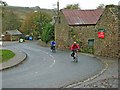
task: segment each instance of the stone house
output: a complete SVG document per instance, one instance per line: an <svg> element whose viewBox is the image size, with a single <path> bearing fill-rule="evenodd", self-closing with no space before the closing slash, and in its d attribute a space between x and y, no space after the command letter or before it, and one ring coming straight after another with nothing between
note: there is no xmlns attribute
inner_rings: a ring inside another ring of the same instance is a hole
<svg viewBox="0 0 120 90"><path fill-rule="evenodd" d="M4 31L4 35L3 40L6 41L18 41L19 39L22 35L22 33L18 30L9 30L5 32Z"/></svg>
<svg viewBox="0 0 120 90"><path fill-rule="evenodd" d="M91 10L70 10L64 9L60 11L59 17L59 21L56 22L55 27L55 39L57 43L57 48L62 49L69 49L70 45L75 41L77 41L81 46L83 51L92 47L92 52L89 53L94 53L95 55L99 55L113 57L117 57L117 51L119 47L117 42L118 42L118 23L118 19L117 15L118 11L117 10L117 6L111 5L106 6L106 7L104 11L99 9ZM98 30L100 29L105 29L105 38L103 39L98 38Z"/></svg>
<svg viewBox="0 0 120 90"><path fill-rule="evenodd" d="M95 34L95 41L94 50L94 54L97 55L108 57L117 58L118 56L118 50L120 47L118 44L118 42L120 39L118 41L118 37L119 31L118 31L119 29L118 28L119 24L118 26L118 21L119 19L120 20L119 18L118 20L118 10L118 6L112 5L108 5L104 11L102 15L99 19L97 23L95 29L96 27ZM98 38L97 34L99 29L103 29L105 30L104 34L105 32L105 38L103 39Z"/></svg>
<svg viewBox="0 0 120 90"><path fill-rule="evenodd" d="M95 33L95 26L97 22L102 14L102 10L98 9L92 10L71 10L65 9L60 11L60 21L57 22L55 26L55 39L57 43L58 46L57 47L61 49L68 49L73 42L76 41L80 44L81 44L82 47L85 48L88 46L88 41L90 40L94 40L95 36L94 37Z"/></svg>

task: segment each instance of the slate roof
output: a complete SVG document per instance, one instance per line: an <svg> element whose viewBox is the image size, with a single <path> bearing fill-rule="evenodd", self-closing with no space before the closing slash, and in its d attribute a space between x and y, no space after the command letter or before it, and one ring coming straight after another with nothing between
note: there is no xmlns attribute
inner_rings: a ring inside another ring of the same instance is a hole
<svg viewBox="0 0 120 90"><path fill-rule="evenodd" d="M20 31L16 30L10 30L5 32L7 33L5 34L14 35L22 35L22 33Z"/></svg>
<svg viewBox="0 0 120 90"><path fill-rule="evenodd" d="M60 11L62 11L62 12L65 17L65 18L67 21L69 25L95 25L99 19L102 14L103 10L98 9L92 10L78 10L76 9L72 10L68 9L64 9Z"/></svg>

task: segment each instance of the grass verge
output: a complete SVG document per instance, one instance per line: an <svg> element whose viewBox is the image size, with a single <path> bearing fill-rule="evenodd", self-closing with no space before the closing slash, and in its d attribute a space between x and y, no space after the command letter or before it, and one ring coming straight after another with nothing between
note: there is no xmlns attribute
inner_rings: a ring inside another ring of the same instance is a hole
<svg viewBox="0 0 120 90"><path fill-rule="evenodd" d="M15 52L14 54L11 50L0 50L0 63L1 63L5 62L9 60L15 56Z"/></svg>

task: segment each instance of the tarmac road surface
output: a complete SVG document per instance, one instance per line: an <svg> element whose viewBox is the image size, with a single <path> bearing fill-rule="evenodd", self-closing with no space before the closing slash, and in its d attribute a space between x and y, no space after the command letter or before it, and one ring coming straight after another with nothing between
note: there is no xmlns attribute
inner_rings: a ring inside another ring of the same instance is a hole
<svg viewBox="0 0 120 90"><path fill-rule="evenodd" d="M101 61L100 61L95 58L84 55L79 53L78 55L79 59L79 62L77 63L72 62L72 60L70 56L70 52L66 51L59 51L59 50L55 53L51 53L50 49L48 48L42 47L37 45L36 42L32 42L22 43L15 42L19 44L14 44L6 45L6 48L14 49L19 50L25 52L28 56L27 60L26 60L21 64L16 67L9 69L5 70L1 72L0 73L2 73L2 87L5 88L58 88L63 86L68 85L76 81L80 81L88 78L92 76L101 71L104 67Z"/></svg>

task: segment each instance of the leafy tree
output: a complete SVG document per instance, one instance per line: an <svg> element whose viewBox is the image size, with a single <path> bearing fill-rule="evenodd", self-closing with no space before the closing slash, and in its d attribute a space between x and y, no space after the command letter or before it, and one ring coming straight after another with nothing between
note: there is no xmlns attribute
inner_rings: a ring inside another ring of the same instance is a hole
<svg viewBox="0 0 120 90"><path fill-rule="evenodd" d="M46 24L47 23L51 22L52 18L46 13L40 12L31 12L33 13L29 13L28 16L27 14L25 20L22 25L20 29L20 31L24 33L24 34L28 34L34 36L36 38L41 35L42 35L42 33Z"/></svg>
<svg viewBox="0 0 120 90"><path fill-rule="evenodd" d="M13 12L13 11L8 9L4 7L2 9L2 32L5 32L7 30L19 29L19 28L21 24L21 22L19 20L18 16L14 13Z"/></svg>
<svg viewBox="0 0 120 90"><path fill-rule="evenodd" d="M97 8L98 9L104 9L105 7L105 5L104 4L100 4Z"/></svg>
<svg viewBox="0 0 120 90"><path fill-rule="evenodd" d="M80 9L79 4L69 4L63 9Z"/></svg>
<svg viewBox="0 0 120 90"><path fill-rule="evenodd" d="M20 31L25 34L30 34L30 32L32 29L32 14L28 14L30 15L27 15L20 28Z"/></svg>
<svg viewBox="0 0 120 90"><path fill-rule="evenodd" d="M50 42L49 41L54 39L54 28L52 24L50 23L46 23L44 27L44 28L41 39L43 41L46 43Z"/></svg>

